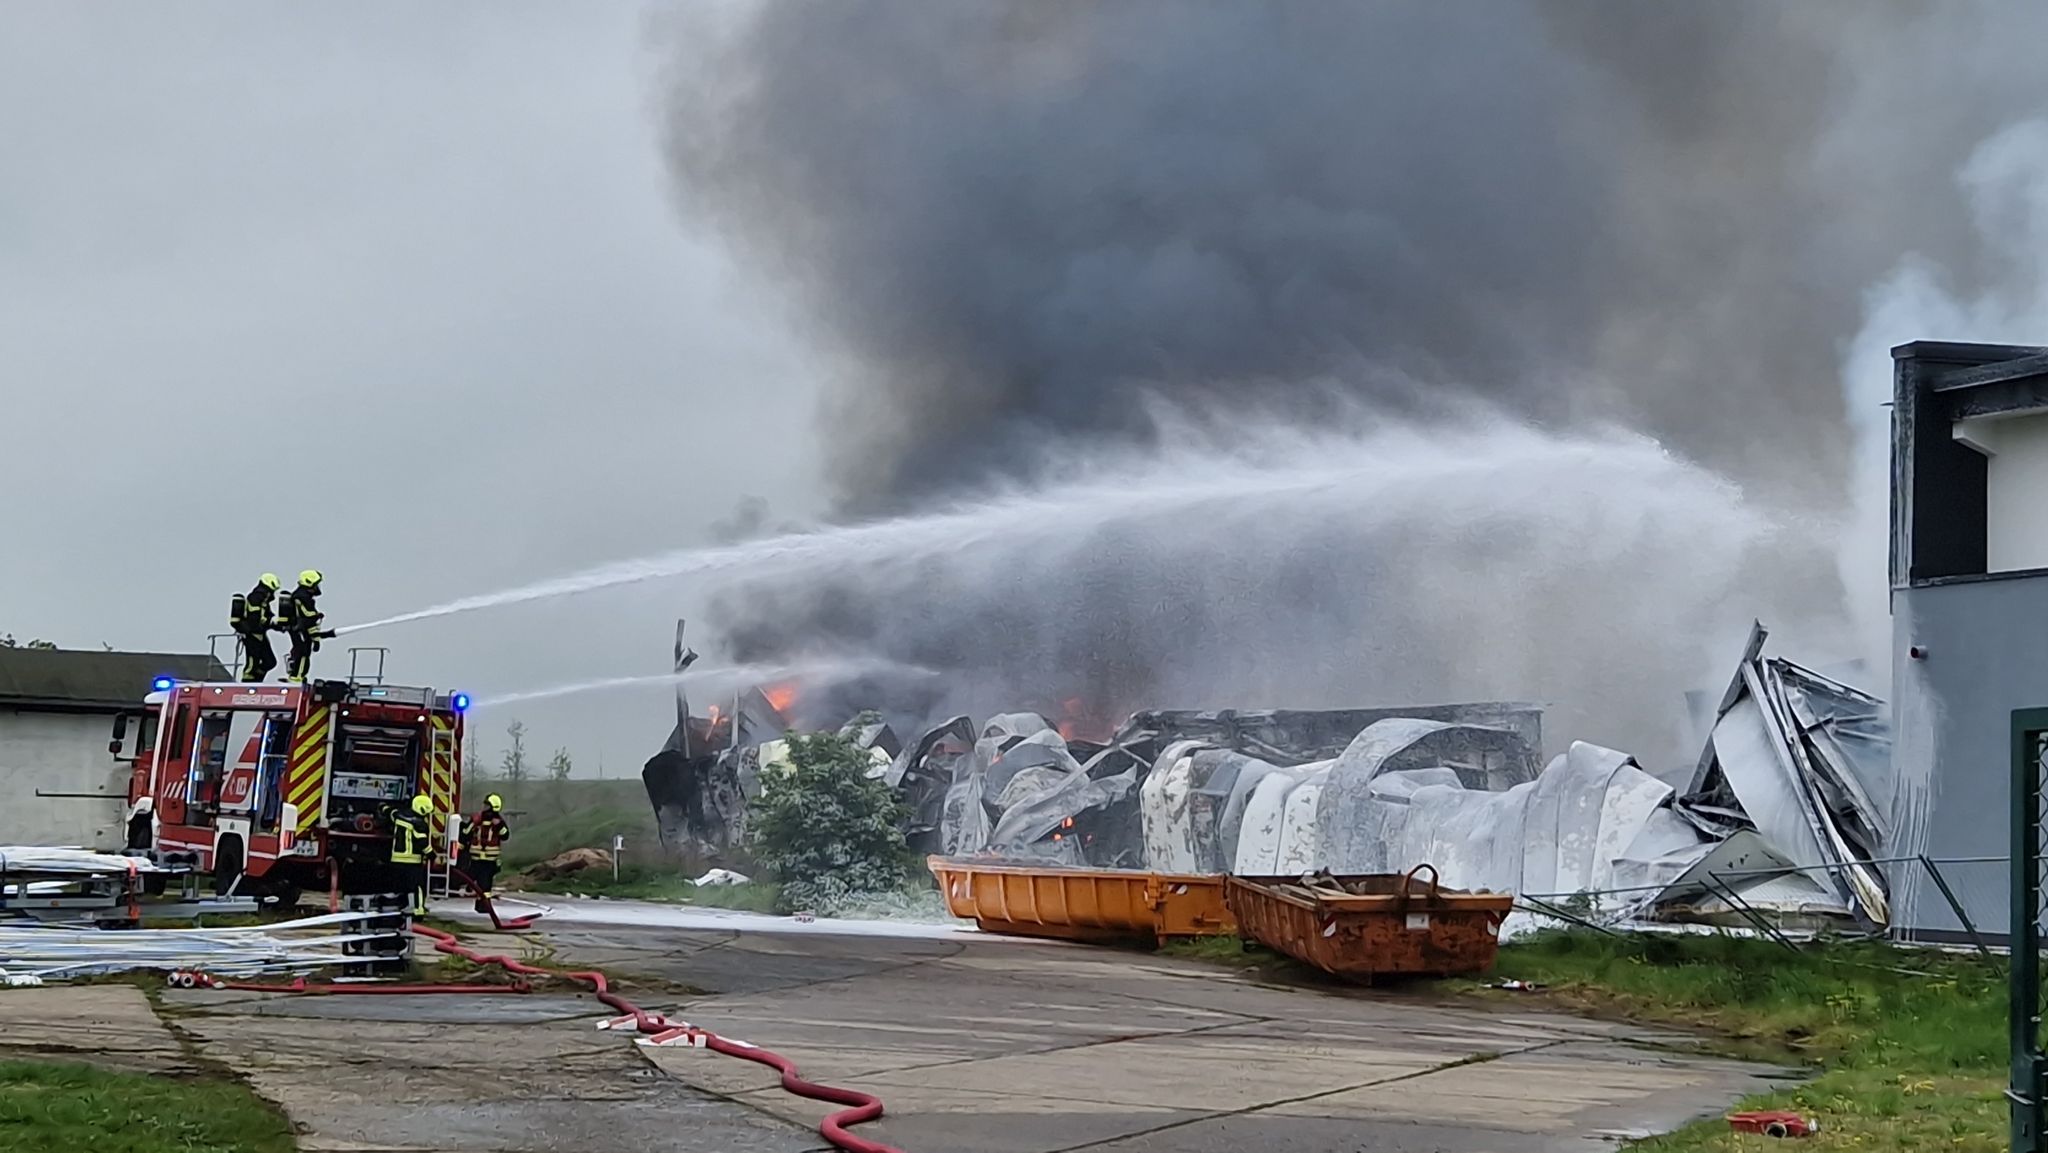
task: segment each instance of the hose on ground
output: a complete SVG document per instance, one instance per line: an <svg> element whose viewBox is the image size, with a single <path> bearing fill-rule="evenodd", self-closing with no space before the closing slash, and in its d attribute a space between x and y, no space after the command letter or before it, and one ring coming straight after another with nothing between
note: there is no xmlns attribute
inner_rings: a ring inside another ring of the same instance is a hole
<svg viewBox="0 0 2048 1153"><path fill-rule="evenodd" d="M821 1121L817 1131L833 1146L849 1153L904 1153L900 1149L854 1134L849 1127L879 1119L885 1110L881 1099L864 1092L804 1080L794 1063L779 1054L646 1012L611 990L605 974L596 970L550 970L502 954L482 954L461 944L454 935L414 921L411 932L431 943L437 952L500 969L521 978L561 977L589 986L598 1001L624 1015L615 1025L631 1023L636 1032L655 1038L681 1040L730 1056L761 1064L777 1071L782 1089L794 1095L845 1107ZM442 993L526 993L532 987L525 979L508 986L469 984L310 984L300 977L289 983L226 981L196 972L173 973L173 984L299 995L408 995ZM536 916L503 919L474 880L452 865L449 873L470 888L498 931L518 931L530 927Z"/></svg>
<svg viewBox="0 0 2048 1153"><path fill-rule="evenodd" d="M530 927L538 918L538 914L502 920L496 909L494 903L477 882L459 868L451 864L449 870L451 879L458 880L476 896L478 902L489 917L495 929L499 931L522 931Z"/></svg>
<svg viewBox="0 0 2048 1153"><path fill-rule="evenodd" d="M690 1034L712 1051L762 1064L778 1071L782 1089L798 1096L848 1107L823 1119L818 1131L830 1144L849 1153L904 1153L894 1147L853 1134L847 1127L874 1120L883 1115L883 1104L877 1097L860 1091L815 1083L802 1078L791 1061L771 1051L667 1020L663 1015L648 1013L611 990L605 975L597 970L547 970L504 955L482 954L463 945L451 934L415 922L413 933L432 942L437 951L525 976L557 976L588 985L598 1001L624 1015L639 1034L662 1037Z"/></svg>

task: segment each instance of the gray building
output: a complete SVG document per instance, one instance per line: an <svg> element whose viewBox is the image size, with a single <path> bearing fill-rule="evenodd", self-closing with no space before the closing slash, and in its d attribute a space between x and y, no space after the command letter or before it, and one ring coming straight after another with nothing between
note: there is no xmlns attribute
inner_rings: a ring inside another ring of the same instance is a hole
<svg viewBox="0 0 2048 1153"><path fill-rule="evenodd" d="M1971 921L1985 932L2002 935L2007 924L2008 824L2014 710L2048 706L2048 348L1916 341L1896 348L1892 454L1891 595L1893 638L1893 856L1925 855L1934 859ZM1893 865L1893 927L1905 936L1940 937L1962 930L1944 895L1918 866Z"/></svg>
<svg viewBox="0 0 2048 1153"><path fill-rule="evenodd" d="M115 715L141 713L143 700L159 675L191 680L229 680L228 671L210 656L200 655L0 648L0 844L120 848L129 767L114 760L107 748ZM129 750L141 746L136 734L130 733Z"/></svg>

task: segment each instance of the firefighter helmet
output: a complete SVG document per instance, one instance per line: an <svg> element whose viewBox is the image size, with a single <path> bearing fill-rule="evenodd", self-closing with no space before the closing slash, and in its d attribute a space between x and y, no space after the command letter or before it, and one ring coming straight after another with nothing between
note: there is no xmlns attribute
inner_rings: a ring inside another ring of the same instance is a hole
<svg viewBox="0 0 2048 1153"><path fill-rule="evenodd" d="M425 794L414 796L411 803L411 808L414 813L424 816L432 814L433 808L432 802Z"/></svg>
<svg viewBox="0 0 2048 1153"><path fill-rule="evenodd" d="M308 569L303 571L299 574L298 583L300 588L314 588L320 585L323 579L322 574L319 570Z"/></svg>
<svg viewBox="0 0 2048 1153"><path fill-rule="evenodd" d="M501 811L503 806L503 801L500 795L494 793L488 795L485 799L487 807L493 811Z"/></svg>
<svg viewBox="0 0 2048 1153"><path fill-rule="evenodd" d="M259 577L259 582L262 586L274 591L280 588L281 583L280 579L276 574L266 572Z"/></svg>

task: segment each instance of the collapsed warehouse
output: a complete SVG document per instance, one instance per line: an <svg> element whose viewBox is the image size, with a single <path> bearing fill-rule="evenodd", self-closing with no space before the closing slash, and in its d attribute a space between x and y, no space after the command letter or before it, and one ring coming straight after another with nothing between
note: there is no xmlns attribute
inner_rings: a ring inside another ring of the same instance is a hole
<svg viewBox="0 0 2048 1153"><path fill-rule="evenodd" d="M1391 873L1433 863L1447 885L1567 904L1609 917L1725 921L1770 914L1816 923L1888 923L1887 880L1878 865L1889 828L1877 798L1888 796L1889 734L1883 701L1798 664L1763 654L1767 633L1757 625L1723 695L1701 703L1702 755L1687 772L1655 775L1626 753L1577 740L1545 762L1540 706L1499 702L1373 709L1136 712L1105 740L1084 740L1034 712L943 719L907 742L871 715L840 730L872 754L874 769L904 803L907 843L919 854L1023 860L1043 865L1251 875ZM642 773L667 848L695 861L713 863L745 855L747 803L785 757L795 685L745 689L696 716L679 692L677 727Z"/></svg>

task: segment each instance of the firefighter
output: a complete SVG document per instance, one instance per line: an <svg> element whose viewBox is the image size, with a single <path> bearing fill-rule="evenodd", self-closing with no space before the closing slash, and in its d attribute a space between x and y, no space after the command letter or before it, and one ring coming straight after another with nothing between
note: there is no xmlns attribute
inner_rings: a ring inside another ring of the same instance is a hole
<svg viewBox="0 0 2048 1153"><path fill-rule="evenodd" d="M313 653L319 649L319 640L336 636L335 630L321 628L325 616L317 607L317 600L321 592L322 573L309 569L299 575L298 586L284 597L280 606L278 627L290 637L292 644L287 663L287 680L298 683L306 680Z"/></svg>
<svg viewBox="0 0 2048 1153"><path fill-rule="evenodd" d="M277 665L277 657L267 634L278 626L273 609L273 601L280 587L280 579L274 573L264 573L249 593L233 596L231 603L230 625L240 640L244 658L240 679L244 682L262 682Z"/></svg>
<svg viewBox="0 0 2048 1153"><path fill-rule="evenodd" d="M489 794L486 799L485 805L469 823L464 835L465 871L479 892L475 907L477 912L488 912L504 844L510 833L509 825L503 815L501 795Z"/></svg>
<svg viewBox="0 0 2048 1153"><path fill-rule="evenodd" d="M423 794L414 796L407 809L391 812L392 838L389 858L401 891L409 901L411 914L418 917L426 913L428 873L427 861L433 854L431 827L432 802Z"/></svg>

